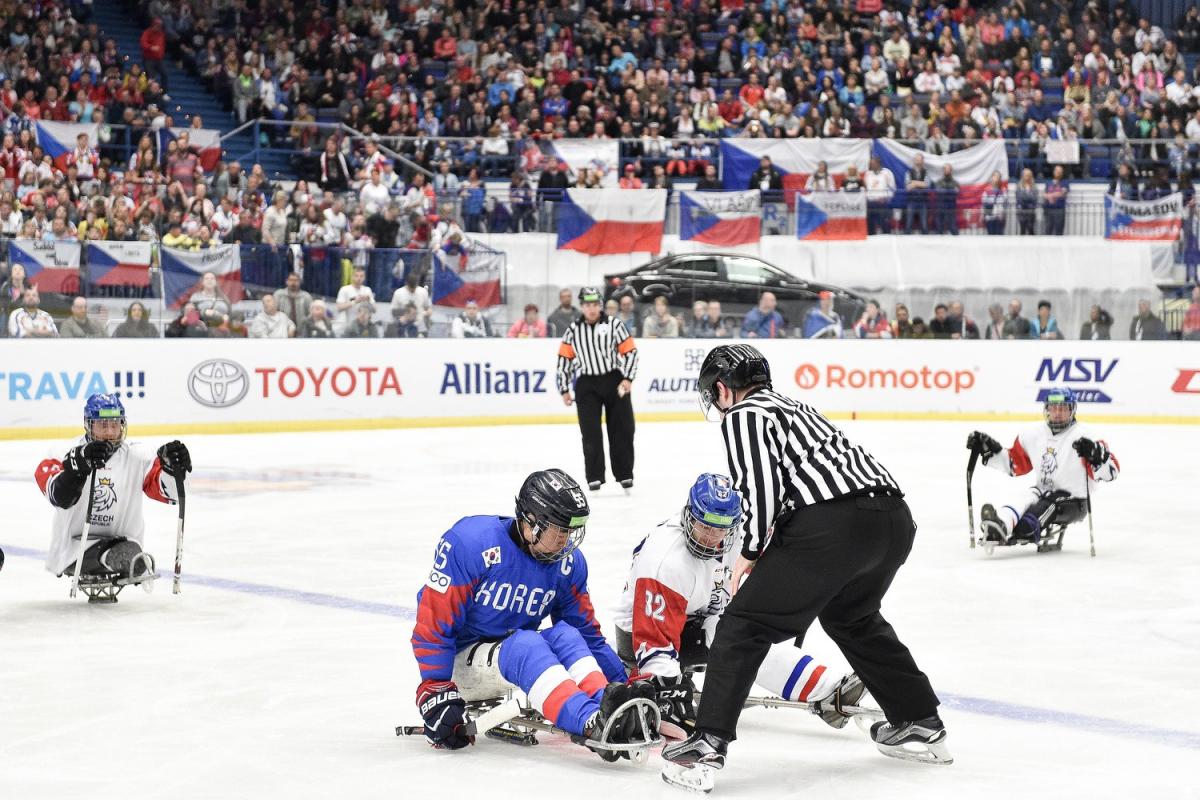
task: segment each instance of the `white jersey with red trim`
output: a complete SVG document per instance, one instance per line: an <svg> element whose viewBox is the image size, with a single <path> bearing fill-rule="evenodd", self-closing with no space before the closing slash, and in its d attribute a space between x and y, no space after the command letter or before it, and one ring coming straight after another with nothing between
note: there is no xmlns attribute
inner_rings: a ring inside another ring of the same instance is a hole
<svg viewBox="0 0 1200 800"><path fill-rule="evenodd" d="M143 545L144 523L140 494L167 504L175 504L177 497L174 477L162 472L160 463L154 451L137 443L123 442L97 473L89 539L122 536ZM87 487L91 480L90 475L79 500L68 509L55 508L51 543L45 564L47 571L60 575L75 561L87 511ZM48 455L36 468L35 479L43 494L49 499L51 487L63 471L62 459L69 450L87 443L86 437L81 437L56 455Z"/></svg>
<svg viewBox="0 0 1200 800"><path fill-rule="evenodd" d="M723 560L695 558L687 548L686 535L677 518L661 522L634 550L631 571L620 602L614 610L616 626L632 634L638 671L667 676L679 675L678 655L683 627L690 617L717 618L730 600L728 585L737 548L730 548Z"/></svg>
<svg viewBox="0 0 1200 800"><path fill-rule="evenodd" d="M1086 428L1076 423L1059 433L1052 433L1047 424L1038 425L1020 433L1009 448L985 461L986 465L1013 476L1019 476L1034 473L1036 480L1035 489L1040 494L1061 490L1069 492L1072 497L1085 497L1086 481L1113 481L1119 473L1120 467L1117 457L1110 452L1105 462L1095 469L1075 452L1073 445L1079 438L1088 438L1101 443L1108 449L1107 443L1088 435Z"/></svg>
<svg viewBox="0 0 1200 800"><path fill-rule="evenodd" d="M692 555L687 546L685 532L676 517L660 523L634 550L631 571L619 604L614 610L616 627L630 634L638 673L672 677L680 675L679 653L684 626L691 617L703 621L707 640L711 641L716 622L730 601L729 584L737 551L732 546L722 559L703 560ZM772 646L760 667L754 682L769 692L793 701L813 701L828 697L836 688L842 677L789 643Z"/></svg>

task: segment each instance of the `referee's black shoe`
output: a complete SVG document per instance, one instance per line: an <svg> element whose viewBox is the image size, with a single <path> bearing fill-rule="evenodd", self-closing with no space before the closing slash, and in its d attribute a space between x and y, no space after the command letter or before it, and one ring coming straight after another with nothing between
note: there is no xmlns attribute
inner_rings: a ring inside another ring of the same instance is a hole
<svg viewBox="0 0 1200 800"><path fill-rule="evenodd" d="M588 481L588 487L589 491L594 492L598 491L601 487L603 485L603 481Z"/></svg>
<svg viewBox="0 0 1200 800"><path fill-rule="evenodd" d="M633 478L620 480L620 485L627 493L633 486Z"/></svg>
<svg viewBox="0 0 1200 800"><path fill-rule="evenodd" d="M924 719L895 725L885 721L876 722L871 728L871 736L880 752L890 757L923 763L948 765L953 763L953 759L946 745L947 733L939 716L935 714Z"/></svg>
<svg viewBox="0 0 1200 800"><path fill-rule="evenodd" d="M717 769L723 768L728 748L728 741L714 734L701 731L696 731L686 739L669 745L663 748L662 757L667 761L677 765L688 767L702 765Z"/></svg>

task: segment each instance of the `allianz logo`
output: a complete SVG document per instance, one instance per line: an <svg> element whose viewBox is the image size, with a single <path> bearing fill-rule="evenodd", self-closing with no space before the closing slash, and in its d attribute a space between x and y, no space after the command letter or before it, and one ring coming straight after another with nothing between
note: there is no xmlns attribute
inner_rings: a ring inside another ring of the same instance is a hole
<svg viewBox="0 0 1200 800"><path fill-rule="evenodd" d="M467 362L455 363L445 362L440 394L472 395L481 394L523 394L547 392L547 370L514 370L494 368L490 362Z"/></svg>

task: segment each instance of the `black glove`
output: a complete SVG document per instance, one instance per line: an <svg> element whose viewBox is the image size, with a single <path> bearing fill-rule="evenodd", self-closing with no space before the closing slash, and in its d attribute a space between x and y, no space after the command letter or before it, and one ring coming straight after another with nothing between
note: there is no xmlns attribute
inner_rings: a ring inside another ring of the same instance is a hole
<svg viewBox="0 0 1200 800"><path fill-rule="evenodd" d="M63 464L64 471L72 473L76 476L87 476L94 469L102 469L115 450L113 444L106 441L94 440L76 447L69 452L64 459Z"/></svg>
<svg viewBox="0 0 1200 800"><path fill-rule="evenodd" d="M968 435L967 444L967 448L978 452L984 456L985 461L992 456L1000 453L1003 449L999 442L983 432L975 431Z"/></svg>
<svg viewBox="0 0 1200 800"><path fill-rule="evenodd" d="M466 727L469 720L465 702L458 691L456 684L451 681L430 681L423 682L417 689L417 704L424 721L424 733L433 747L455 750L474 743L474 736L466 734Z"/></svg>
<svg viewBox="0 0 1200 800"><path fill-rule="evenodd" d="M164 445L158 449L157 454L162 467L162 471L172 476L181 476L191 471L192 466L189 452L184 444L176 440Z"/></svg>
<svg viewBox="0 0 1200 800"><path fill-rule="evenodd" d="M1082 436L1073 443L1073 447L1077 454L1086 461L1093 467L1099 467L1108 459L1109 453L1103 442L1095 442Z"/></svg>
<svg viewBox="0 0 1200 800"><path fill-rule="evenodd" d="M653 687L660 715L660 732L671 738L688 738L695 730L695 717L694 686L687 676L666 677L654 675L644 681Z"/></svg>

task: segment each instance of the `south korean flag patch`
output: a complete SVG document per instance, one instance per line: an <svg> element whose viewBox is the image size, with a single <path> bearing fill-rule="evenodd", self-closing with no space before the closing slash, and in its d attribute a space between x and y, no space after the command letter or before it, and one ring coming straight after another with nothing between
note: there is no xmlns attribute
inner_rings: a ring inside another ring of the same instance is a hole
<svg viewBox="0 0 1200 800"><path fill-rule="evenodd" d="M489 567L501 564L501 546L496 546L483 551L482 555L485 567Z"/></svg>

